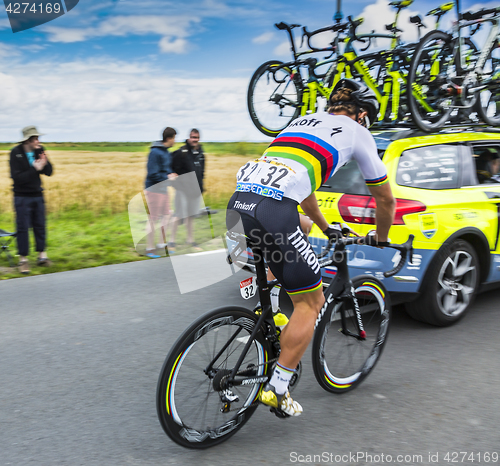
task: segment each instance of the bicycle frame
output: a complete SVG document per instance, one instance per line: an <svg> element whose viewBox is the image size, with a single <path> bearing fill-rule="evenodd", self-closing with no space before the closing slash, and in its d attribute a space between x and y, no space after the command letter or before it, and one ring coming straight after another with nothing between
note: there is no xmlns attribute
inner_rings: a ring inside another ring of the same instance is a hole
<svg viewBox="0 0 500 466"><path fill-rule="evenodd" d="M474 69L467 73L467 77L470 79L475 76L478 77L483 74L483 68L485 64L492 46L496 39L500 37L500 27L499 22L500 16L498 14L490 18L481 18L457 23L455 27L458 39L457 43L455 46L455 51L460 58L460 68L464 69L466 65L465 62L465 57L462 53L463 44L464 40L461 34L462 29L473 25L488 22L492 23L492 26L489 32L489 34L476 63ZM468 90L472 93L486 88L487 86L479 86Z"/></svg>
<svg viewBox="0 0 500 466"><path fill-rule="evenodd" d="M268 283L265 268L264 259L255 261L257 280L257 286L262 307L262 312L235 365L230 374L225 382L225 387L241 385L250 382L253 383L263 383L268 381L268 375L255 377L255 374L250 373L248 377L235 377L252 344L258 332L262 330L265 323L269 332L267 335L271 340L274 335L277 341L276 327L272 315L272 309L270 297L270 291L278 281ZM209 373L217 360L220 356L236 338L241 330L241 326L232 336L205 369L205 373ZM262 251L257 246L251 246L255 258L263 258ZM252 373L252 368L248 370Z"/></svg>
<svg viewBox="0 0 500 466"><path fill-rule="evenodd" d="M342 334L351 336L360 340L364 340L366 336L363 326L359 307L357 299L354 294L352 289L347 262L345 255L345 243L334 249L334 259L320 260L321 267L331 263L335 263L337 267L337 273L324 292L325 298L325 302L319 313L315 326L315 329L329 307L340 305L340 312L342 327ZM358 335L354 334L347 329L345 309L342 304L347 301L352 301L354 305L353 308L356 314L356 321L358 325ZM340 253L342 257L340 261L336 261L335 257Z"/></svg>
<svg viewBox="0 0 500 466"><path fill-rule="evenodd" d="M379 121L384 120L389 103L392 96L390 120L394 121L398 119L398 112L400 104L402 86L406 88L407 82L406 76L395 66L394 56L396 48L394 46L389 52L380 52L358 56L352 45L353 39L349 39L344 53L335 71L336 74L332 85L328 92L330 92L342 77L350 78L354 77L350 68L354 68L358 74L362 77L363 82L374 92L380 104L380 112ZM386 56L385 61L385 68L389 78L385 80L382 90L372 77L366 64L365 60L378 57L382 57ZM426 110L430 111L431 107L426 103L418 89L412 88L413 94ZM380 34L367 34L359 37L380 38L389 38L393 40L393 45L396 44L394 35Z"/></svg>
<svg viewBox="0 0 500 466"><path fill-rule="evenodd" d="M263 259L255 262L259 296L262 307L262 312L237 362L225 383L226 387L245 384L248 379L255 383L265 383L268 379L268 375L256 377L252 372L248 377L235 377L258 332L267 326L268 337L276 336L276 327L273 319L270 292L278 280L268 283L265 266ZM364 339L364 332L359 307L351 288L349 274L345 252L345 244L336 244L334 254L342 254L341 261L329 258L319 262L324 266L333 262L337 263L337 275L324 292L325 296L325 303L318 316L317 325L332 302L341 303L350 299L354 304L354 308L357 315L358 336L347 330L345 311L341 308L342 333L352 336L358 339ZM235 339L241 329L233 334L233 335L205 369L205 373L209 372L219 357ZM263 257L261 249L255 246L251 246L255 258Z"/></svg>

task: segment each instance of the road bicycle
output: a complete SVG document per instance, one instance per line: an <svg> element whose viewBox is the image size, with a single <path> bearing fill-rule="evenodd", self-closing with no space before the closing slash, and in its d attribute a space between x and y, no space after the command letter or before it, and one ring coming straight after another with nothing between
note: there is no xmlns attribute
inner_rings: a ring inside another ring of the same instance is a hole
<svg viewBox="0 0 500 466"><path fill-rule="evenodd" d="M317 100L321 97L327 100L332 90L340 79L347 78L362 80L375 93L380 104L378 127L388 123L404 122L408 120L409 112L406 102L406 84L412 53L417 44L402 44L399 35L402 31L396 26L400 12L411 4L413 0L397 0L390 3L396 10L395 20L386 26L388 34L374 33L357 35L356 30L363 22L362 18L354 20L350 16L347 23L340 23L310 32L303 26L302 43L307 39L308 50L297 53L293 32L300 25L282 23L274 24L278 29L287 31L294 60L286 63L276 60L269 61L260 66L251 78L247 94L247 103L250 116L255 126L264 134L274 137L298 116L316 112L319 107ZM354 41L366 44L360 51L365 52L378 39L389 39L391 43L389 50L366 53L359 55L353 45ZM335 37L327 47L320 48L311 44L312 37L329 31L335 33ZM452 8L453 4L448 2L427 14L436 17L436 28L444 14ZM303 56L318 52L331 52L330 56L319 62L316 58ZM428 112L432 110L418 92L415 97ZM424 26L419 16L413 16L410 21L417 25L419 31ZM326 73L320 73L317 69L330 64ZM345 43L344 52L340 53L341 43Z"/></svg>
<svg viewBox="0 0 500 466"><path fill-rule="evenodd" d="M477 113L477 120L493 126L500 126L500 7L484 9L477 12L460 14L451 34L438 30L432 31L423 37L414 53L409 73L409 80L412 84L412 92L409 99L409 106L413 121L421 129L428 132L438 130L460 112L467 114ZM479 51L470 38L484 23L492 23L485 45ZM431 107L425 109L415 97L417 95ZM463 28L470 28L470 37L463 37Z"/></svg>
<svg viewBox="0 0 500 466"><path fill-rule="evenodd" d="M248 421L259 405L258 399L259 393L272 374L280 352L280 330L274 322L269 292L277 282L267 282L265 265L260 247L250 243L255 263L257 287L261 304L259 313L236 305L213 310L202 316L186 329L174 344L166 358L160 373L157 388L157 413L163 429L173 441L185 447L199 449L211 447L230 438ZM370 275L357 276L351 281L348 273L346 246L364 243L365 238L344 237L329 245L318 255L320 266L325 267L334 264L337 268L336 276L325 290L325 304L320 311L312 344L312 354L314 374L321 387L332 393L344 393L358 386L372 370L380 357L388 334L390 318L389 297L381 281ZM401 259L394 269L384 274L387 278L397 273L404 265L408 255L411 262L413 234L405 244L388 246L401 252ZM247 250L247 238L242 234L230 233L233 240L238 243L229 256L232 263ZM290 391L296 386L300 373L296 373L290 384Z"/></svg>

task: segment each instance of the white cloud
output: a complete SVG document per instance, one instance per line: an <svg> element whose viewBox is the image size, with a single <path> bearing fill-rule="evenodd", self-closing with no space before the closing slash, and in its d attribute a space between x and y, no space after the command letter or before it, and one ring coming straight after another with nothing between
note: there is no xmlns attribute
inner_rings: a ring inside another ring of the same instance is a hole
<svg viewBox="0 0 500 466"><path fill-rule="evenodd" d="M78 28L66 28L55 26L47 26L42 29L49 34L48 40L52 42L61 42L66 43L79 42L98 37L115 36L142 35L157 35L162 36L159 42L160 51L167 53L185 53L188 49L188 43L186 39L192 31L192 25L201 22L199 18L192 16L149 16L120 16L112 17L94 27Z"/></svg>
<svg viewBox="0 0 500 466"><path fill-rule="evenodd" d="M269 42L274 39L275 36L273 32L266 32L252 39L252 42L258 44L264 44Z"/></svg>
<svg viewBox="0 0 500 466"><path fill-rule="evenodd" d="M46 49L46 45L34 44L29 44L31 45L19 46L19 49L27 51L32 53L35 52L39 52Z"/></svg>
<svg viewBox="0 0 500 466"><path fill-rule="evenodd" d="M384 25L391 24L395 19L396 9L390 6L386 0L377 0L376 2L367 6L358 17L364 18L364 22L356 31L360 33L368 33L374 30L379 33L389 34ZM403 30L402 37L405 42L417 41L417 27L409 22L409 18L419 12L406 7L401 12L398 19L398 27ZM390 44L390 40L378 39L376 44L377 48L388 48ZM431 26L429 23L428 28ZM360 43L356 43L361 46Z"/></svg>
<svg viewBox="0 0 500 466"><path fill-rule="evenodd" d="M159 45L160 51L164 53L175 53L179 54L186 53L188 49L188 43L186 39L180 38L173 39L169 37L164 37L160 40Z"/></svg>
<svg viewBox="0 0 500 466"><path fill-rule="evenodd" d="M0 43L0 59L8 57L12 57L19 56L19 51L15 48L9 45L2 43Z"/></svg>
<svg viewBox="0 0 500 466"><path fill-rule="evenodd" d="M45 28L45 32L49 33L49 37L48 40L52 42L56 42L69 43L85 41L89 36L89 30L81 29L76 29L62 28L53 26L49 26Z"/></svg>
<svg viewBox="0 0 500 466"><path fill-rule="evenodd" d="M195 79L177 74L171 76L149 65L105 60L59 63L38 63L37 68L44 69L44 73L33 75L31 64L6 66L0 62L0 69L6 70L0 74L0 124L3 140L14 141L19 137L19 129L29 124L36 124L47 136L43 139L58 141L146 141L156 139L164 126L174 126L182 137L193 127L199 127L205 140L268 140L253 127L249 118L245 102L248 78L209 78Z"/></svg>
<svg viewBox="0 0 500 466"><path fill-rule="evenodd" d="M284 41L286 42L283 42L275 48L273 52L276 56L283 57L287 57L292 58L291 49L289 41Z"/></svg>

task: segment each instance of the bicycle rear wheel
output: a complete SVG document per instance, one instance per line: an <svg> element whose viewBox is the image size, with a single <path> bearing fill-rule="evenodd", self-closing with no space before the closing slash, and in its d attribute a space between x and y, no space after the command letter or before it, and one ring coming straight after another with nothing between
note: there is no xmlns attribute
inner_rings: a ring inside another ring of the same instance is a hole
<svg viewBox="0 0 500 466"><path fill-rule="evenodd" d="M359 385L368 375L372 370L380 357L387 338L390 319L390 306L387 292L380 281L370 276L358 276L353 281L354 294L360 309L362 324L361 330L354 308L355 303L333 301L322 317L318 325L314 336L312 350L312 358L314 374L320 386L330 393L343 393L351 390ZM342 305L345 313L345 328L342 323ZM366 335L363 339L362 334L363 329Z"/></svg>
<svg viewBox="0 0 500 466"><path fill-rule="evenodd" d="M498 42L495 42L492 47L485 64L483 68L483 72L485 76L484 80L487 84L487 88L479 92L478 103L476 107L478 113L481 119L486 123L493 126L500 126L500 47L498 46Z"/></svg>
<svg viewBox="0 0 500 466"><path fill-rule="evenodd" d="M160 422L167 435L175 442L185 447L198 449L211 447L228 439L246 423L257 407L257 398L263 383L250 383L223 389L223 379L231 373L257 321L257 316L249 310L238 307L226 307L212 311L198 319L182 334L172 348L164 363L159 377L157 389L157 411ZM267 375L267 362L271 352L267 341L261 330L253 342L240 367L248 377Z"/></svg>
<svg viewBox="0 0 500 466"><path fill-rule="evenodd" d="M247 101L249 113L253 123L262 133L268 136L275 137L293 120L299 116L302 103L302 86L299 72L294 72L288 67L283 67L283 62L274 60L266 62L258 68L252 77L248 88Z"/></svg>
<svg viewBox="0 0 500 466"><path fill-rule="evenodd" d="M408 80L409 87L407 99L412 118L415 124L424 131L429 132L442 128L450 117L457 98L449 89L453 89L452 82L459 87L460 72L457 66L453 38L449 35L437 30L429 33L421 40L415 51L410 68Z"/></svg>

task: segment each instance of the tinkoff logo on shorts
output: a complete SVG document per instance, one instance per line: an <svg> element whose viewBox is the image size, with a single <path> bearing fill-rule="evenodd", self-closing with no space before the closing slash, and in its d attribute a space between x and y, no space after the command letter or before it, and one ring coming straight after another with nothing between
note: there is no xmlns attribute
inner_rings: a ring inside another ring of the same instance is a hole
<svg viewBox="0 0 500 466"><path fill-rule="evenodd" d="M283 191L267 187L259 184L253 183L244 183L238 182L236 187L236 191L243 192L252 192L260 195L266 197L270 197L275 199L281 201L283 197Z"/></svg>
<svg viewBox="0 0 500 466"><path fill-rule="evenodd" d="M4 0L4 2L13 33L20 32L35 27L53 20L63 15L71 10L78 4L79 0L22 0L18 1Z"/></svg>

